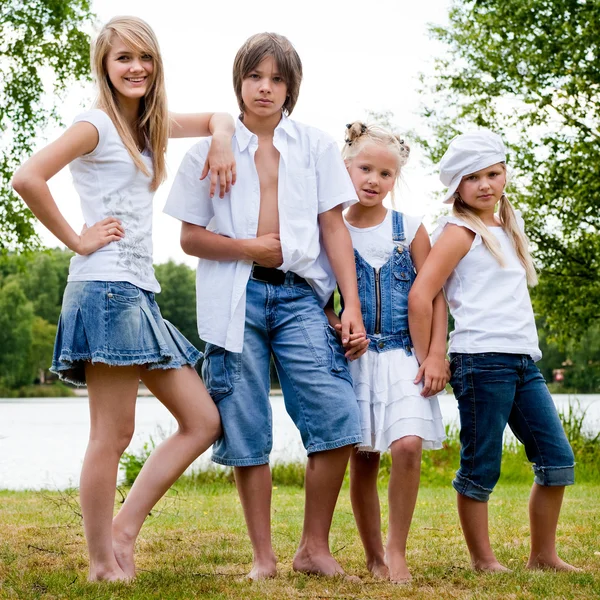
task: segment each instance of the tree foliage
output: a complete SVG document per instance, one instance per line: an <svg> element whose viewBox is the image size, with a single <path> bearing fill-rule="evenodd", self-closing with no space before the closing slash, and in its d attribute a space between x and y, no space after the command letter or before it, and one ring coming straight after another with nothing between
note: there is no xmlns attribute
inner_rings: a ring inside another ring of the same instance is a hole
<svg viewBox="0 0 600 600"><path fill-rule="evenodd" d="M431 27L432 36L446 45L446 54L436 60L436 75L424 79L425 86L433 93L433 102L422 110L435 134L421 137L430 159L437 163L453 135L477 127L487 127L504 135L510 150L509 162L515 172L511 197L522 208L535 258L541 269L540 283L533 296L537 312L543 316L550 335L566 344L569 338L580 337L600 316L600 38L600 2L585 0L454 0L450 10L448 27Z"/></svg>
<svg viewBox="0 0 600 600"><path fill-rule="evenodd" d="M37 247L39 243L33 227L33 216L12 190L10 183L13 173L22 161L32 153L35 139L51 122L60 121L56 109L61 96L72 82L89 77L89 36L85 31L93 20L89 0L3 0L0 5L0 136L0 253Z"/></svg>
<svg viewBox="0 0 600 600"><path fill-rule="evenodd" d="M0 289L0 387L15 388L29 383L31 371L28 359L33 337L33 329L34 315L33 306L28 300L16 281L10 281Z"/></svg>
<svg viewBox="0 0 600 600"><path fill-rule="evenodd" d="M157 298L163 317L173 323L190 342L200 349L204 348L204 343L199 339L197 331L195 279L195 272L185 264L178 264L171 260L166 263L155 266L156 276L161 286L161 292Z"/></svg>

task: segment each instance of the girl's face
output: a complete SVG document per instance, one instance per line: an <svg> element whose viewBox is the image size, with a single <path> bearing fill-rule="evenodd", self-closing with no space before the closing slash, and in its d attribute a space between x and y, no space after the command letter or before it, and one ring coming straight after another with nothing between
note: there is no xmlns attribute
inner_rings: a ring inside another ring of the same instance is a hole
<svg viewBox="0 0 600 600"><path fill-rule="evenodd" d="M397 176L397 157L388 147L375 143L371 143L364 146L358 154L347 164L348 171L355 188L360 204L366 207L371 207L381 204L386 196L394 187Z"/></svg>
<svg viewBox="0 0 600 600"><path fill-rule="evenodd" d="M118 36L114 36L111 48L105 60L106 70L110 81L118 97L122 100L133 100L143 98L150 89L153 81L154 63L152 56L145 53L140 53L124 43Z"/></svg>
<svg viewBox="0 0 600 600"><path fill-rule="evenodd" d="M503 163L498 163L474 173L464 176L457 189L462 200L477 213L493 212L503 193L506 183L506 171Z"/></svg>

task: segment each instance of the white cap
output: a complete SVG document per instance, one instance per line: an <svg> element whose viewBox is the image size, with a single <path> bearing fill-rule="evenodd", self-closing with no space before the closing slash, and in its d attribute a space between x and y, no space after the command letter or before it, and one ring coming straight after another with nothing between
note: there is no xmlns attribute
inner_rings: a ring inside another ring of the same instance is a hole
<svg viewBox="0 0 600 600"><path fill-rule="evenodd" d="M448 186L448 190L444 197L443 203L451 204L454 200L454 195L463 177L495 164L506 161L506 153L504 144L500 136L486 129L482 129L474 132L464 133L453 138L440 162L440 179L444 185Z"/></svg>

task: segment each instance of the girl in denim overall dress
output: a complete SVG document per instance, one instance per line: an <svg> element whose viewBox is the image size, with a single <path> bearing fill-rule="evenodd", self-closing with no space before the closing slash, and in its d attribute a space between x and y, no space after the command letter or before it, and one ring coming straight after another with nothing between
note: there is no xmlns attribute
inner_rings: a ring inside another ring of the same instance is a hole
<svg viewBox="0 0 600 600"><path fill-rule="evenodd" d="M458 402L460 417L461 461L453 485L457 492L458 510L473 568L486 571L505 571L492 552L488 530L488 499L500 475L503 434L507 423L518 440L523 443L535 475L529 505L531 549L527 566L531 568L574 569L557 556L555 537L565 486L574 483L574 457L544 380L534 362L541 358L532 307L527 286L536 284L537 279L520 215L514 211L504 192L506 183L505 148L500 136L486 130L456 136L452 141L440 164L442 182L449 188L443 201L453 204L452 216L443 217L434 236L434 246L411 291L411 331L415 337L431 328L432 300L443 286L456 325L450 336L451 384Z"/></svg>
<svg viewBox="0 0 600 600"><path fill-rule="evenodd" d="M411 578L405 559L406 542L418 492L422 448L435 449L441 448L444 431L436 393L443 389L449 377L446 361L446 307L441 295L437 304L436 319L431 337L418 348L413 348L408 325L408 294L418 269L430 250L429 238L419 219L383 207L383 199L393 191L402 167L408 159L409 146L385 129L356 122L346 128L346 143L342 152L359 200L348 209L345 218L353 242L361 307L368 340L368 352L349 364L360 409L363 441L351 454L351 497L353 509L365 551L368 568L374 576L404 583ZM393 459L389 487L389 532L387 546L383 548L377 481L380 453L389 450Z"/></svg>
<svg viewBox="0 0 600 600"><path fill-rule="evenodd" d="M91 425L89 442L81 474L80 497L90 561L89 580L128 580L135 575L133 553L136 536L152 507L193 460L221 434L218 412L193 366L202 355L169 323L163 320L154 297L160 289L152 264L152 203L155 190L165 177L166 138L214 134L210 181L222 178L221 195L232 167L231 140L234 125L229 115L170 115L167 110L162 62L156 37L148 24L134 17L116 17L103 27L93 47L92 62L99 90L96 108L79 115L72 126L58 139L27 161L16 174L12 184L42 223L76 254L71 262L56 339L52 368L63 380L88 387ZM115 491L119 460L132 438L138 385L140 378L173 415L180 426L148 459L117 516L113 519ZM46 182L65 166L69 164L87 225L78 236L59 211Z"/></svg>

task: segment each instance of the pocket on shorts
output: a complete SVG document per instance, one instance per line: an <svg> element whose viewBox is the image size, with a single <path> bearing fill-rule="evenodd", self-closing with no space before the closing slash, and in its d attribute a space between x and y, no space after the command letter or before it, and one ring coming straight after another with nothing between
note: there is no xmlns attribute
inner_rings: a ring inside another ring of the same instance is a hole
<svg viewBox="0 0 600 600"><path fill-rule="evenodd" d="M328 346L330 351L331 358L330 367L331 373L336 376L346 380L352 383L352 379L349 371L348 364L343 346L341 344L334 328L327 324L325 328Z"/></svg>
<svg viewBox="0 0 600 600"><path fill-rule="evenodd" d="M233 388L227 369L226 362L226 357L227 351L223 348L207 342L204 353L204 361L202 365L202 377L207 390L215 402L217 402L232 392Z"/></svg>
<svg viewBox="0 0 600 600"><path fill-rule="evenodd" d="M453 392L456 398L462 394L463 362L461 354L455 354L451 356L450 365L451 375L450 384L453 390Z"/></svg>
<svg viewBox="0 0 600 600"><path fill-rule="evenodd" d="M140 299L142 292L137 286L127 282L110 282L108 285L108 295L109 299L125 303L135 303Z"/></svg>

